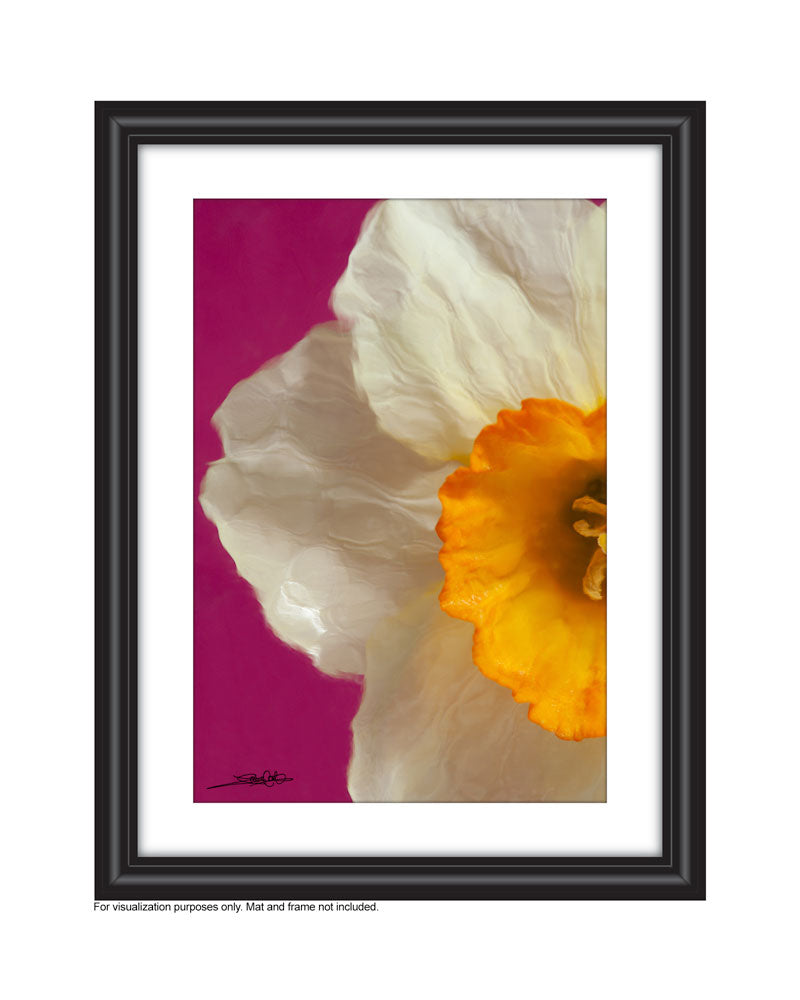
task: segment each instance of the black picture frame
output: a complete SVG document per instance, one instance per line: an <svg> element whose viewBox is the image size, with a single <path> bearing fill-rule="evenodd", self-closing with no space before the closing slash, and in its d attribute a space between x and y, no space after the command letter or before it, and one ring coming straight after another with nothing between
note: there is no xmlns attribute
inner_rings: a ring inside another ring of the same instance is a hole
<svg viewBox="0 0 800 1000"><path fill-rule="evenodd" d="M114 899L704 899L705 894L705 102L408 103L100 102L96 108L96 899ZM663 693L662 854L658 857L369 857L142 857L138 852L137 693L137 154L141 144L276 144L287 143L409 143L658 144L662 151L663 293Z"/></svg>

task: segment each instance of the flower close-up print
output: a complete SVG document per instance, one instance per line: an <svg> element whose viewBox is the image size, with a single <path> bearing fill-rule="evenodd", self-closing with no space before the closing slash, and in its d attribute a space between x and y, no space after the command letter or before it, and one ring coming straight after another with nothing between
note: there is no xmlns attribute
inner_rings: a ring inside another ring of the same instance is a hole
<svg viewBox="0 0 800 1000"><path fill-rule="evenodd" d="M257 679L249 688L254 732L277 725L296 730L316 760L336 758L353 802L579 802L606 800L606 206L586 199L560 200L385 200L364 208L353 233L337 233L347 252L318 265L314 225L336 232L336 203L306 206L293 225L290 204L281 207L284 230L271 222L263 254L237 249L237 221L229 222L215 265L236 276L254 273L262 294L244 289L234 305L254 330L244 350L251 367L214 402L213 426L220 455L204 465L197 497L220 553L251 591L239 600L257 602L263 643L236 660L238 691L248 689L243 675L271 671L268 685ZM306 320L303 301L296 308L308 326L292 333L293 347L270 351L269 329L295 308L286 286L269 292L271 254L300 287L317 286L329 309ZM304 760L230 760L231 775L277 768L301 801ZM195 307L233 355L241 336L209 302L197 278ZM194 610L203 630L214 615L222 642L236 650L241 637L212 596ZM319 685L292 710L292 689L311 668L319 673ZM211 718L215 693L203 687L198 702ZM258 302L270 296L274 314L262 315ZM237 729L236 711L226 709L228 730ZM206 649L196 636L196 657Z"/></svg>

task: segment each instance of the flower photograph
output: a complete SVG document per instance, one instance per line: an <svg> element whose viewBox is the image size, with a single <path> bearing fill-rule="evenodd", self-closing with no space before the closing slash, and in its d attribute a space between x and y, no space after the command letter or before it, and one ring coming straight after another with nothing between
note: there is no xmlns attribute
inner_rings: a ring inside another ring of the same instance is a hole
<svg viewBox="0 0 800 1000"><path fill-rule="evenodd" d="M604 802L606 798L606 619L607 571L606 423L606 203L583 198L515 200L281 200L197 199L194 208L194 802Z"/></svg>

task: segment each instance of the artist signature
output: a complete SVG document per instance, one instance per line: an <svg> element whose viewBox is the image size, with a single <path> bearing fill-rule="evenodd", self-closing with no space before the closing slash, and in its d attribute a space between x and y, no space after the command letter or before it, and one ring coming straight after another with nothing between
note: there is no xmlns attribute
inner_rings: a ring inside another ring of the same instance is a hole
<svg viewBox="0 0 800 1000"><path fill-rule="evenodd" d="M281 772L267 770L260 775L252 772L239 775L234 775L234 781L206 787L209 789L224 787L240 784L273 786L282 784L288 781L293 781L294 779Z"/></svg>

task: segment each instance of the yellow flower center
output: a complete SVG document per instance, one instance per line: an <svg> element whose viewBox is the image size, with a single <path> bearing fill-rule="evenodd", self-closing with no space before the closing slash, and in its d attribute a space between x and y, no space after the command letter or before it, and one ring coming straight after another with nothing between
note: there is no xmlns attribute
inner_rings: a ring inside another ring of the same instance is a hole
<svg viewBox="0 0 800 1000"><path fill-rule="evenodd" d="M512 689L515 700L529 703L528 718L566 740L605 735L606 631L605 583L607 538L605 488L606 462L606 404L589 414L559 400L524 400L519 411L501 411L496 422L483 429L474 444L469 463L448 477L439 492L443 513L436 529L442 541L440 560L445 570L445 584L440 595L440 606L450 615L474 623L473 661L485 675Z"/></svg>

